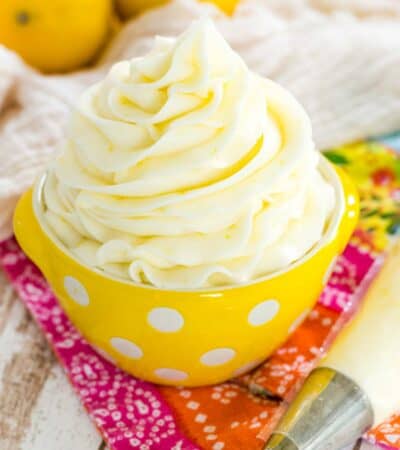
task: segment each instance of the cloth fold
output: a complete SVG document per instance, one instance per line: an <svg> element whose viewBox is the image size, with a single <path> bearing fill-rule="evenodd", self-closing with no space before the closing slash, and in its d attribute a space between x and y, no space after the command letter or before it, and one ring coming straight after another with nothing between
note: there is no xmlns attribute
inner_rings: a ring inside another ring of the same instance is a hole
<svg viewBox="0 0 400 450"><path fill-rule="evenodd" d="M367 136L389 132L400 128L400 3L396 0L242 0L233 17L227 17L213 5L192 0L175 0L159 9L151 10L126 24L110 45L95 68L63 76L44 76L25 65L17 55L0 46L0 240L11 234L11 217L18 196L29 186L49 161L63 135L67 116L83 89L103 76L109 65L118 60L142 54L149 48L154 35L178 35L196 18L206 15L212 18L232 46L241 54L252 69L279 82L294 93L306 108L312 119L316 144L320 150Z"/></svg>

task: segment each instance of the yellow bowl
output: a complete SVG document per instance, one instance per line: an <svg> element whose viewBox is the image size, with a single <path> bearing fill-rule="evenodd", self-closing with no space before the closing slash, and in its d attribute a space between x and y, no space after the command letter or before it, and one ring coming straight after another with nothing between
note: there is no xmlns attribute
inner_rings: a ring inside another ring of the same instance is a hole
<svg viewBox="0 0 400 450"><path fill-rule="evenodd" d="M268 357L288 336L296 321L315 304L335 259L343 250L356 224L358 216L358 197L355 187L345 174L322 158L321 170L336 189L337 207L332 221L323 238L311 252L288 268L245 285L188 291L165 290L137 284L111 276L82 264L52 235L43 218L42 188L44 177L36 184L35 189L27 192L20 200L15 213L14 224L17 239L23 249L42 271L69 317L90 343L102 353L109 356L119 367L140 378L162 384L196 386L218 383L247 371Z"/></svg>

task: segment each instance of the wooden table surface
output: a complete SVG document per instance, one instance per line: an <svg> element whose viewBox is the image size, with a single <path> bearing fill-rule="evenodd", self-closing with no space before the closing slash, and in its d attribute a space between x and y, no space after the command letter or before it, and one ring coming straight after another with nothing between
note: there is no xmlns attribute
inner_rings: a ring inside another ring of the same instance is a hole
<svg viewBox="0 0 400 450"><path fill-rule="evenodd" d="M0 450L105 450L106 446L85 412L62 370L48 346L44 337L0 270Z"/></svg>
<svg viewBox="0 0 400 450"><path fill-rule="evenodd" d="M44 337L38 329L35 323L11 287L0 269L0 450L106 450L106 446L85 412L62 370L48 346ZM363 443L362 450L373 450L371 446Z"/></svg>

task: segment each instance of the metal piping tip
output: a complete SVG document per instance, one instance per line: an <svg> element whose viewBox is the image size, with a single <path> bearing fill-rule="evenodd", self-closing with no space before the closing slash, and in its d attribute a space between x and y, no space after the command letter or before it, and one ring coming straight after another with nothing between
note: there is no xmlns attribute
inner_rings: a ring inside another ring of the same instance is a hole
<svg viewBox="0 0 400 450"><path fill-rule="evenodd" d="M295 443L286 437L282 436L278 434L273 434L273 435L269 442L265 448L267 450L299 450L299 449Z"/></svg>
<svg viewBox="0 0 400 450"><path fill-rule="evenodd" d="M333 369L320 367L314 370L307 379L303 387L286 413L264 449L269 450L340 450L347 447L353 448L354 444L358 439L373 423L373 409L367 396L361 388L351 379Z"/></svg>

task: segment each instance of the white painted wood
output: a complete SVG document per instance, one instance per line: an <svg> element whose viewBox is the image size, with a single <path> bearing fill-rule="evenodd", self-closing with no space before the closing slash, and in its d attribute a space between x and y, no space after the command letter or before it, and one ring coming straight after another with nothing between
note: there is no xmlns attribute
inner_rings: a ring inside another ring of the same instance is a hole
<svg viewBox="0 0 400 450"><path fill-rule="evenodd" d="M103 450L102 439L82 406L47 344L45 339L0 270L0 450Z"/></svg>
<svg viewBox="0 0 400 450"><path fill-rule="evenodd" d="M373 445L368 443L364 441L362 441L354 445L342 450L383 450L379 447L373 446Z"/></svg>
<svg viewBox="0 0 400 450"><path fill-rule="evenodd" d="M98 450L102 441L100 436L75 394L60 366L56 364L53 368L38 398L31 415L31 424L20 445L20 450Z"/></svg>
<svg viewBox="0 0 400 450"><path fill-rule="evenodd" d="M382 450L382 448L380 447L375 446L366 442L363 442L360 448L360 450Z"/></svg>
<svg viewBox="0 0 400 450"><path fill-rule="evenodd" d="M43 337L12 289L6 282L4 276L0 273L0 450L17 450L19 442L30 422L30 415L32 407L43 385L54 362L54 358L46 345Z"/></svg>
<svg viewBox="0 0 400 450"><path fill-rule="evenodd" d="M16 328L23 318L25 313L23 305L20 303L15 301L16 297L11 287L12 286L4 286L3 290L0 289L0 294L2 295L2 299L0 299L0 392L1 390L1 382L4 369L15 353L21 349L26 338L21 334L16 332ZM1 278L0 283L3 281Z"/></svg>

